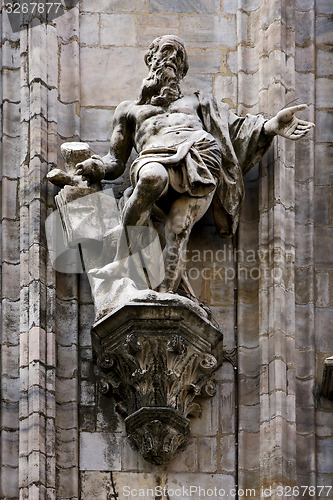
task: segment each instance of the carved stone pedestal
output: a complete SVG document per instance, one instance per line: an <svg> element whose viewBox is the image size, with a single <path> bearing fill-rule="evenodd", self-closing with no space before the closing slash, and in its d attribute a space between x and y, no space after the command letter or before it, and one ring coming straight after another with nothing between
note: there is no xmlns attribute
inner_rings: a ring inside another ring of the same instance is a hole
<svg viewBox="0 0 333 500"><path fill-rule="evenodd" d="M162 301L129 303L118 309L94 325L92 332L93 345L99 367L102 373L101 382L101 390L105 395L115 398L117 411L124 417L128 436L131 443L143 456L146 460L155 464L162 464L168 462L178 450L185 446L189 436L190 422L188 417L199 417L201 409L197 398L214 396L216 391L211 375L222 364L222 333L195 310L183 304L180 297L170 301Z"/></svg>

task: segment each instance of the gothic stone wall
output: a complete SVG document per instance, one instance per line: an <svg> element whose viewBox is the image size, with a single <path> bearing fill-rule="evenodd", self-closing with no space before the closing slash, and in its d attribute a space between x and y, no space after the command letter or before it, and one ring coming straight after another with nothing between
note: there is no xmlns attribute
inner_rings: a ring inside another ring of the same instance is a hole
<svg viewBox="0 0 333 500"><path fill-rule="evenodd" d="M1 365L1 499L93 499L132 498L124 488L185 487L218 488L229 492L237 485L253 498L282 498L273 487L302 486L329 486L333 484L333 403L319 396L323 360L333 353L332 239L332 10L331 0L136 0L81 0L75 7L47 25L35 20L34 25L13 34L4 12L1 19L2 198ZM184 82L185 93L201 88L227 103L239 114L263 112L269 116L296 99L310 104L303 116L316 122L316 131L296 145L277 139L263 162L246 176L246 200L238 236L233 241L218 239L209 212L198 225L190 241L191 275L195 291L210 307L223 330L227 351L237 347L237 371L228 362L218 371L218 396L204 403L202 417L192 422L192 438L188 447L165 467L152 467L127 445L123 425L110 402L98 393L90 341L93 308L85 276L54 273L46 251L44 221L54 209L55 189L44 179L47 172L61 161L59 146L69 140L87 141L96 153L106 154L114 109L122 99L135 99L145 71L143 53L152 39L167 32L183 37L189 52L190 70ZM303 498L315 497L306 490Z"/></svg>

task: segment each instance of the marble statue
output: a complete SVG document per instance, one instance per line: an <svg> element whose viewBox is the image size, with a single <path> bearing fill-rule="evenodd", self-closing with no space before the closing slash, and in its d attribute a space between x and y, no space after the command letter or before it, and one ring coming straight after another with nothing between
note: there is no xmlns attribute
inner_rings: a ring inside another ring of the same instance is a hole
<svg viewBox="0 0 333 500"><path fill-rule="evenodd" d="M244 195L243 175L260 160L276 134L294 141L303 138L314 125L295 116L296 112L305 109L307 105L298 105L281 110L273 118L266 120L261 116L238 117L223 104L198 92L188 96L182 95L179 85L188 70L187 54L183 41L176 36L167 35L154 39L145 56L145 62L149 69L149 76L143 81L139 98L134 101L124 101L116 108L109 153L102 158L96 155L78 164L76 174L80 175L90 185L104 179L114 180L123 173L133 146L138 154L130 169L132 188L128 190L121 217L121 227L134 226L145 227L155 220L163 223L164 232L161 236L164 248L165 276L158 288L158 292L176 292L179 286L190 292L182 258L193 226L213 204L215 221L221 236L231 236L236 232ZM99 269L90 270L92 274L101 279L112 275L119 263L124 261L123 249L126 236L124 229L119 238L115 260Z"/></svg>
<svg viewBox="0 0 333 500"><path fill-rule="evenodd" d="M294 113L306 109L306 104L285 108L268 121L262 116L248 115L238 118L226 105L198 91L189 96L182 95L179 84L188 69L187 54L181 38L167 35L153 41L144 57L150 73L143 82L138 100L121 102L115 112L109 153L103 157L93 155L88 145L83 143L64 143L61 148L67 170L53 169L47 178L62 188L56 198L59 215L58 225L64 230L65 242L60 253L67 247L78 247L90 282L96 314L91 333L96 362L101 373L100 390L107 397L113 398L117 412L124 418L129 441L147 461L160 465L168 462L188 441L191 417L198 417L202 409L197 399L214 396L216 389L212 376L225 359L222 332L210 319L209 313L195 298L186 274L184 255L193 226L212 204L216 226L221 236L232 236L237 228L244 196L243 175L262 158L276 134L294 140L303 138L314 124L297 118ZM123 174L133 148L139 153L130 167L130 184L119 201L103 188L101 180L114 180Z"/></svg>

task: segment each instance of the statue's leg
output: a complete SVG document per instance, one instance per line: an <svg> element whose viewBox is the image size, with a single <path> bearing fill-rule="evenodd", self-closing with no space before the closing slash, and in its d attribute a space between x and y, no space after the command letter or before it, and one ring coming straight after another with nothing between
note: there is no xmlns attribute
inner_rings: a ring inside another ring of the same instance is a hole
<svg viewBox="0 0 333 500"><path fill-rule="evenodd" d="M176 291L179 284L184 266L184 259L186 255L186 248L193 226L205 213L211 204L214 193L213 191L204 197L196 198L184 195L177 199L173 204L170 211L166 225L165 269L165 278L159 289L162 292L172 292Z"/></svg>
<svg viewBox="0 0 333 500"><path fill-rule="evenodd" d="M129 226L145 227L149 224L152 208L154 204L168 186L168 173L164 166L156 162L150 162L142 167L139 172L138 181L133 192L125 204L123 209L120 234L118 239L116 255L113 262L108 263L100 269L93 269L89 272L99 278L105 278L112 274L116 271L119 274L127 272L126 265L126 259L141 248L142 242L140 236L134 241L130 241L126 228Z"/></svg>

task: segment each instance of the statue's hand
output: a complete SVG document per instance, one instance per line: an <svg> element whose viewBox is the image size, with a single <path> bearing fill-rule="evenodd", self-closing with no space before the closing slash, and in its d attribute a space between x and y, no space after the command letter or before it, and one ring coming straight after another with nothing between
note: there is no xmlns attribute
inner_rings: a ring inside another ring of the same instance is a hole
<svg viewBox="0 0 333 500"><path fill-rule="evenodd" d="M104 163L101 157L97 155L93 155L92 157L76 165L76 174L81 175L83 180L86 180L89 186L96 182L97 182L103 179L105 175L105 168Z"/></svg>
<svg viewBox="0 0 333 500"><path fill-rule="evenodd" d="M295 115L296 112L303 110L307 108L307 104L303 104L295 106L280 110L276 116L269 120L265 124L265 130L268 135L272 134L276 134L289 139L293 140L297 140L303 138L315 125L310 122L298 119Z"/></svg>

